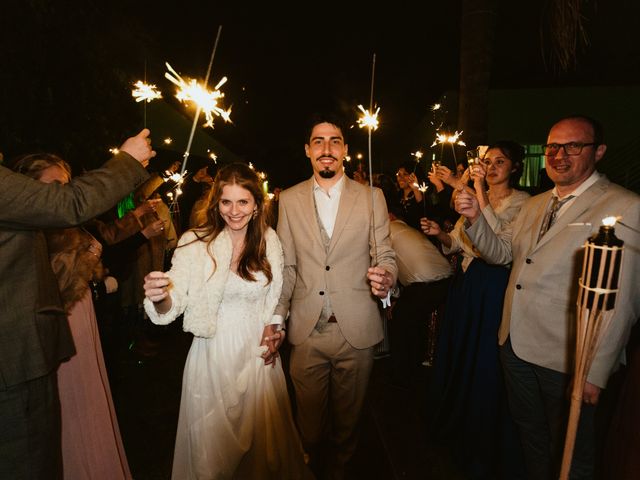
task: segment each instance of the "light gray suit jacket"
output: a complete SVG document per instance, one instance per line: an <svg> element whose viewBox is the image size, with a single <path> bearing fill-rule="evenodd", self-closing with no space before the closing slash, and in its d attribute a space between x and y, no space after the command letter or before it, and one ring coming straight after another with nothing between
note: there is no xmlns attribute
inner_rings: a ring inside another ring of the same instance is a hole
<svg viewBox="0 0 640 480"><path fill-rule="evenodd" d="M329 249L326 253L315 211L313 193L313 178L281 192L279 203L278 232L284 252L284 282L281 297L275 313L285 318L289 312L288 337L293 345L301 344L312 332L321 314L325 293L329 293L333 312L345 338L355 349L369 348L383 339L382 325L377 298L372 295L367 278L367 270L374 262L376 247L378 264L392 274L395 282L397 271L394 252L391 247L388 215L384 197L379 189L374 189L374 221L372 226L371 211L371 189L346 177Z"/></svg>
<svg viewBox="0 0 640 480"><path fill-rule="evenodd" d="M583 246L588 237L597 231L606 216L621 216L623 222L636 230L640 229L640 197L602 177L578 197L559 218L538 243L537 238L551 195L551 191L533 197L524 204L517 218L499 237L492 232L483 216L465 231L488 263L507 264L514 261L505 297L502 321L499 332L499 341L502 345L510 334L514 352L523 360L561 372L572 373L575 348L575 332L578 279L582 271ZM619 224L615 229L616 235L625 242L619 293L617 297L615 314L598 350L588 377L590 383L604 387L610 374L617 366L633 324L640 314L640 235Z"/></svg>

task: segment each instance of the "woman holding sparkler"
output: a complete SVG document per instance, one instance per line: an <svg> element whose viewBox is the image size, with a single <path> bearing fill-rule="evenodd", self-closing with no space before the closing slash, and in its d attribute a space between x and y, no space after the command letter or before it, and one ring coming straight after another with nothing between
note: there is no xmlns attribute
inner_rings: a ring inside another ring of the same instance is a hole
<svg viewBox="0 0 640 480"><path fill-rule="evenodd" d="M396 179L399 192L399 196L398 200L403 212L406 223L415 228L419 228L421 217L425 216L422 202L424 194L420 189L419 171L416 172L416 161L406 161L398 169L396 173Z"/></svg>
<svg viewBox="0 0 640 480"><path fill-rule="evenodd" d="M462 255L449 292L437 345L429 397L436 431L453 447L455 459L472 479L493 478L518 478L520 467L518 442L508 410L498 355L497 331L501 320L503 300L509 276L509 268L485 263L464 232L464 219L462 216L451 233L444 233L435 221L425 218L420 221L424 234L436 236L441 243L445 254L458 252ZM501 141L490 146L479 164L473 165L470 173L483 214L495 232L499 232L505 224L513 220L529 195L515 188L522 172L524 148L513 141Z"/></svg>
<svg viewBox="0 0 640 480"><path fill-rule="evenodd" d="M264 196L258 176L248 165L237 163L222 168L217 174L210 194L205 224L183 235L174 253L171 270L166 273L153 271L145 277L145 309L154 324L168 324L184 313L183 328L195 335L185 366L172 475L173 479L217 478L240 479L303 479L311 475L305 464L301 445L291 413L284 374L278 359L278 349L286 333L272 322L274 309L281 293L283 277L283 253L277 235L267 224Z"/></svg>

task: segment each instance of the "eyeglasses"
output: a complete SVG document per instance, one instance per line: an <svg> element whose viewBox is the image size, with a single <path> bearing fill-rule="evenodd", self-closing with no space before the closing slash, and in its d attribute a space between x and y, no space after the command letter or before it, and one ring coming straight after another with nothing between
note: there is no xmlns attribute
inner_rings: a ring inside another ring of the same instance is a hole
<svg viewBox="0 0 640 480"><path fill-rule="evenodd" d="M566 155L573 156L581 154L583 147L589 146L593 146L598 145L595 143L568 142L563 144L555 143L546 144L542 146L544 150L544 155L556 155L559 151L562 146Z"/></svg>

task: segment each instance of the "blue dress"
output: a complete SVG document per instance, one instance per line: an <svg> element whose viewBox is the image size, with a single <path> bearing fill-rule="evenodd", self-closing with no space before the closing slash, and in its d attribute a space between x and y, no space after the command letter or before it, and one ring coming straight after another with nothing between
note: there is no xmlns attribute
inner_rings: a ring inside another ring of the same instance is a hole
<svg viewBox="0 0 640 480"><path fill-rule="evenodd" d="M502 478L507 479L524 478L523 462L514 423L509 413L499 356L497 331L501 321L504 296L509 276L509 269L503 266L491 265L478 258L464 233L461 220L454 230L452 247L463 252L449 290L438 338L428 398L431 426L436 437L450 447L454 460L470 479ZM490 210L482 213L490 217L495 231L499 230L502 224L513 218L528 195L516 191L496 211Z"/></svg>

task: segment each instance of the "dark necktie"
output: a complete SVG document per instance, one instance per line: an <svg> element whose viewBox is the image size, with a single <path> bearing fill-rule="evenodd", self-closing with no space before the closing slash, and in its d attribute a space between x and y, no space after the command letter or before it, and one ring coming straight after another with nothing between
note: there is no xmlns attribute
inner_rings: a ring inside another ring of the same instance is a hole
<svg viewBox="0 0 640 480"><path fill-rule="evenodd" d="M551 206L546 215L542 224L541 229L539 233L538 240L539 241L555 222L557 215L557 213L564 204L571 199L574 198L574 195L570 195L561 200L556 196L554 194Z"/></svg>

